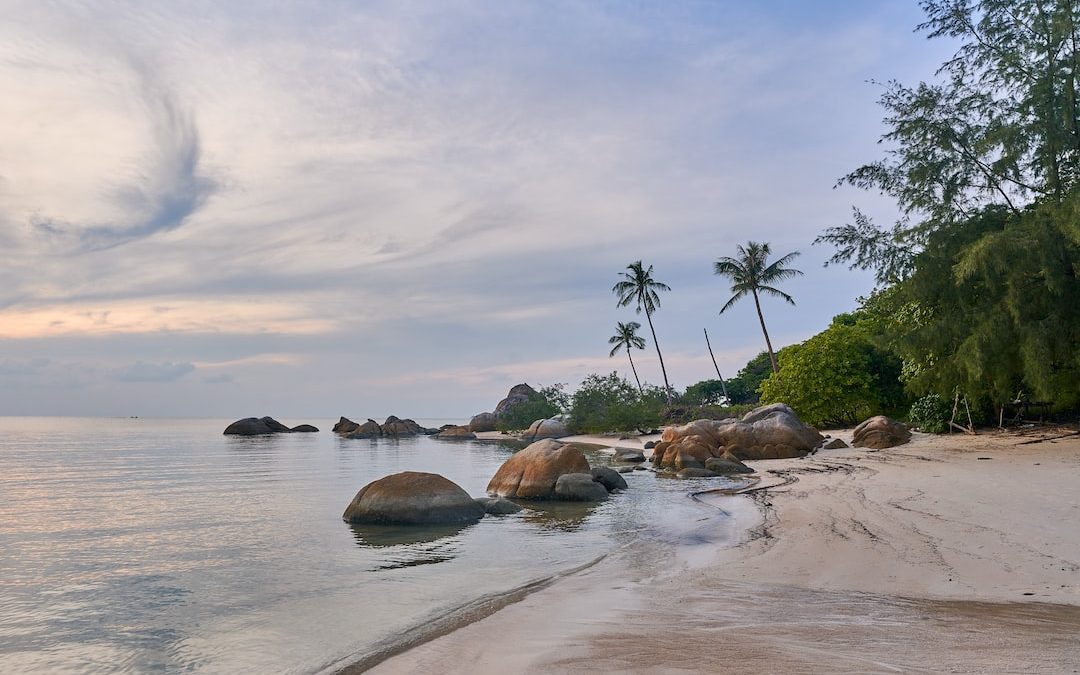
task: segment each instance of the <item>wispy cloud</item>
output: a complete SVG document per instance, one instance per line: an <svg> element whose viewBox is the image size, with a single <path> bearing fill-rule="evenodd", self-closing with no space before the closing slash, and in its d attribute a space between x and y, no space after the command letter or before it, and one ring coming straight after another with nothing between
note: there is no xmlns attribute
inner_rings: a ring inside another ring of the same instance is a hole
<svg viewBox="0 0 1080 675"><path fill-rule="evenodd" d="M177 380L194 371L196 367L191 363L184 362L178 363L169 362L161 363L147 363L139 361L114 372L113 377L117 380L123 382L171 382Z"/></svg>

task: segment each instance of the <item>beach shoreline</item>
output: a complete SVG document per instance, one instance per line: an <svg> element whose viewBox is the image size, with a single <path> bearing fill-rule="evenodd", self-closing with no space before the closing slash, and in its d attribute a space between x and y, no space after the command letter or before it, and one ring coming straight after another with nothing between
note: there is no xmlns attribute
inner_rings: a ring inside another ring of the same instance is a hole
<svg viewBox="0 0 1080 675"><path fill-rule="evenodd" d="M441 672L567 672L637 670L656 672L707 670L723 655L731 672L764 672L779 667L796 672L819 670L889 672L932 669L934 663L972 672L1019 667L1040 672L1069 672L1067 664L1080 662L1080 649L1070 638L1080 630L1080 531L1080 436L1025 444L1033 438L988 431L977 436L916 434L911 444L886 450L846 449L820 452L808 458L753 462L763 480L742 495L702 494L699 499L732 515L729 544L678 545L641 558L631 546L475 621L374 665L372 672L409 672L436 667ZM634 448L645 440L591 436L565 440ZM752 659L772 654L767 668ZM850 441L850 432L833 432L834 436Z"/></svg>

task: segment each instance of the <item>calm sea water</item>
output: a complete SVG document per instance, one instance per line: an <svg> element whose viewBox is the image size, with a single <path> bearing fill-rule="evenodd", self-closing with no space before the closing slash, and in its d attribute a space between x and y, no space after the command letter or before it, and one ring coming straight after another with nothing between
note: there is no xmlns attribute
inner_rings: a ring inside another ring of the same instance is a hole
<svg viewBox="0 0 1080 675"><path fill-rule="evenodd" d="M722 514L688 498L689 484L640 471L627 475L631 489L600 505L534 510L503 518L489 517L464 529L373 531L354 528L341 521L341 512L358 489L375 478L406 469L441 473L477 497L513 448L494 443L441 441L425 437L397 440L347 440L329 432L332 420L313 420L322 433L243 438L220 434L229 420L0 418L0 672L145 672L239 673L244 672L321 673L394 641L399 634L481 596L502 593L587 563L618 546L645 539L658 542L706 537ZM593 465L606 463L606 456L590 455ZM282 419L287 424L313 421Z"/></svg>

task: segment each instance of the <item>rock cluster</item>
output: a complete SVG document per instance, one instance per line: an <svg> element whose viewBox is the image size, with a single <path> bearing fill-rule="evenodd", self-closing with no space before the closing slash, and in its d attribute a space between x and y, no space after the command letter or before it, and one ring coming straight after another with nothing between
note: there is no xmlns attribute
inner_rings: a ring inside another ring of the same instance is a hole
<svg viewBox="0 0 1080 675"><path fill-rule="evenodd" d="M473 498L458 485L438 474L406 471L381 478L361 488L343 513L343 519L350 523L412 525L460 524L476 522L485 515L485 506Z"/></svg>
<svg viewBox="0 0 1080 675"><path fill-rule="evenodd" d="M392 415L381 425L370 418L361 424L343 417L333 426L333 431L347 438L358 439L375 438L387 436L392 437L423 435L435 434L438 430L424 428L411 419L401 419Z"/></svg>
<svg viewBox="0 0 1080 675"><path fill-rule="evenodd" d="M618 473L607 469L594 472L581 450L569 444L565 444L552 439L545 439L533 443L515 454L500 467L487 486L488 494L515 499L539 500L594 501L606 499L609 491L625 488L625 482Z"/></svg>
<svg viewBox="0 0 1080 675"><path fill-rule="evenodd" d="M713 420L697 420L688 424L665 429L659 442L653 449L652 462L656 466L677 471L684 469L706 469L705 462L711 458L721 458L731 463L747 460L801 457L821 445L824 439L815 429L803 423L787 405L778 403L757 408L739 419Z"/></svg>
<svg viewBox="0 0 1080 675"><path fill-rule="evenodd" d="M279 433L293 433L318 432L317 428L308 424L302 424L292 428L287 427L271 417L267 416L260 418L244 418L236 421L227 426L223 433L227 435L241 435L245 436L264 435Z"/></svg>
<svg viewBox="0 0 1080 675"><path fill-rule="evenodd" d="M853 446L877 449L889 448L907 443L911 438L911 433L907 426L900 422L891 419L885 416L875 416L863 422L854 429L853 436Z"/></svg>

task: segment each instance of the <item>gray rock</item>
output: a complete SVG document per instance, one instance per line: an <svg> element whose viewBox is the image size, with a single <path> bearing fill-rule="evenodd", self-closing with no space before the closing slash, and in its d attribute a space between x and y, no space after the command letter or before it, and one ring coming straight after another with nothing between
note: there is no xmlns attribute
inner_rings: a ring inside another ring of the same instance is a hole
<svg viewBox="0 0 1080 675"><path fill-rule="evenodd" d="M527 384L523 383L512 387L505 398L498 403L493 413L496 418L501 418L507 414L509 410L516 406L539 397L539 393Z"/></svg>
<svg viewBox="0 0 1080 675"><path fill-rule="evenodd" d="M608 490L601 484L593 480L593 476L589 473L573 473L560 475L555 485L555 497L560 500L567 501L583 501L592 502L605 500L608 496Z"/></svg>
<svg viewBox="0 0 1080 675"><path fill-rule="evenodd" d="M608 492L612 492L616 490L625 490L628 486L626 482L620 474L609 467L593 467L590 472L594 481L600 483Z"/></svg>
<svg viewBox="0 0 1080 675"><path fill-rule="evenodd" d="M383 432L381 426L372 419L368 419L365 423L358 425L349 432L344 433L346 438L355 439L377 438L382 436Z"/></svg>
<svg viewBox="0 0 1080 675"><path fill-rule="evenodd" d="M291 428L290 432L299 433L314 433L319 431L318 427L308 424L302 424L295 427Z"/></svg>
<svg viewBox="0 0 1080 675"><path fill-rule="evenodd" d="M485 512L489 515L507 515L516 513L522 510L521 506L507 499L496 497L482 497L475 500L483 507Z"/></svg>
<svg viewBox="0 0 1080 675"><path fill-rule="evenodd" d="M483 432L496 431L496 417L494 413L485 412L476 415L472 418L467 426L470 432Z"/></svg>
<svg viewBox="0 0 1080 675"><path fill-rule="evenodd" d="M686 468L679 470L676 474L676 476L681 479L704 478L718 477L720 474L701 468Z"/></svg>
<svg viewBox="0 0 1080 675"><path fill-rule="evenodd" d="M704 466L706 470L719 474L748 473L754 473L754 469L749 467L734 457L714 457L706 460Z"/></svg>
<svg viewBox="0 0 1080 675"><path fill-rule="evenodd" d="M247 436L256 435L264 435L276 433L291 433L293 430L269 416L259 418L246 418L238 420L229 425L223 433L227 435L243 435Z"/></svg>
<svg viewBox="0 0 1080 675"><path fill-rule="evenodd" d="M442 429L435 438L451 440L474 440L478 437L465 426L452 426Z"/></svg>
<svg viewBox="0 0 1080 675"><path fill-rule="evenodd" d="M390 524L414 525L464 523L474 522L482 518L485 512L484 507L465 492L460 486L437 474L407 471L381 478L363 487L356 495L343 514L343 520L353 523Z"/></svg>
<svg viewBox="0 0 1080 675"><path fill-rule="evenodd" d="M337 423L333 426L332 431L341 434L347 434L356 430L360 425L357 423L342 416Z"/></svg>
<svg viewBox="0 0 1080 675"><path fill-rule="evenodd" d="M655 447L656 443L656 441L648 441L644 443L644 449L651 449Z"/></svg>
<svg viewBox="0 0 1080 675"><path fill-rule="evenodd" d="M615 448L613 457L615 461L622 462L629 462L636 463L646 461L643 452L634 448L628 448L618 447Z"/></svg>
<svg viewBox="0 0 1080 675"><path fill-rule="evenodd" d="M534 441L549 438L555 439L565 437L571 435L565 424L561 421L556 419L544 419L534 421L522 438L526 441Z"/></svg>
<svg viewBox="0 0 1080 675"><path fill-rule="evenodd" d="M843 439L835 438L826 443L821 447L824 449L838 449L847 448L850 446L842 440Z"/></svg>
<svg viewBox="0 0 1080 675"><path fill-rule="evenodd" d="M904 444L910 441L911 433L906 425L885 416L875 416L863 422L854 429L852 446L879 449L884 449Z"/></svg>

